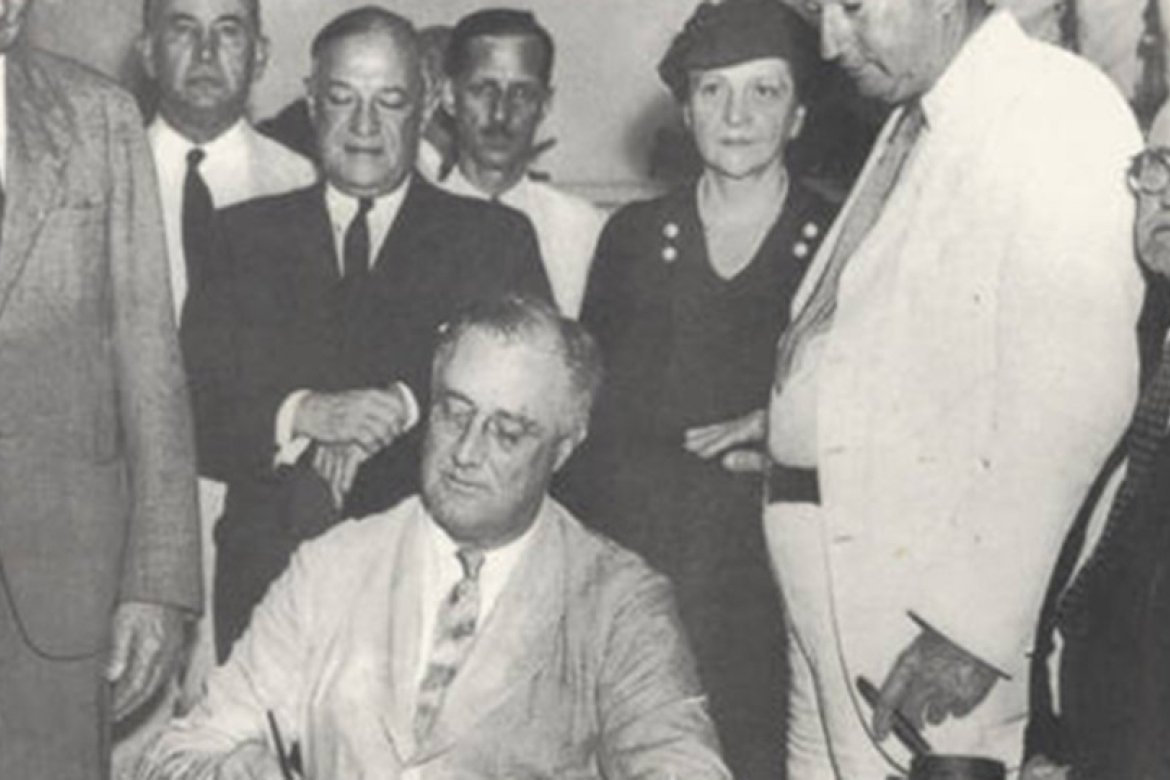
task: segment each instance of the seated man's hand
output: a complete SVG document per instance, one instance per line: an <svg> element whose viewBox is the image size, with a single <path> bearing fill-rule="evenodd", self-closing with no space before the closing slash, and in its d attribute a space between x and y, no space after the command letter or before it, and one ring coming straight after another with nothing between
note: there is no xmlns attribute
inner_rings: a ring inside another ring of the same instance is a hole
<svg viewBox="0 0 1170 780"><path fill-rule="evenodd" d="M315 471L328 483L335 506L340 509L353 483L359 467L373 454L356 444L320 444L313 456L313 466Z"/></svg>
<svg viewBox="0 0 1170 780"><path fill-rule="evenodd" d="M214 780L283 780L277 756L264 744L258 741L249 741L237 747L223 759L217 768Z"/></svg>
<svg viewBox="0 0 1170 780"><path fill-rule="evenodd" d="M925 723L940 724L948 717L961 718L968 714L986 698L998 678L995 670L934 631L925 628L898 657L881 688L879 702L874 711L873 728L877 739L884 740L890 733L893 713L896 709L918 729L922 729Z"/></svg>
<svg viewBox="0 0 1170 780"><path fill-rule="evenodd" d="M409 406L403 395L406 391L396 385L388 389L368 388L329 393L310 392L302 399L297 407L293 425L293 435L309 437L320 444L356 444L372 454L390 445L403 431L409 418Z"/></svg>
<svg viewBox="0 0 1170 780"><path fill-rule="evenodd" d="M1021 769L1019 780L1066 780L1069 776L1069 767L1057 765L1044 756L1033 756Z"/></svg>
<svg viewBox="0 0 1170 780"><path fill-rule="evenodd" d="M177 608L161 604L141 602L125 602L117 606L113 617L112 644L105 672L105 679L113 685L112 698L112 712L116 720L130 714L150 698L176 671L184 648L185 636L183 612Z"/></svg>

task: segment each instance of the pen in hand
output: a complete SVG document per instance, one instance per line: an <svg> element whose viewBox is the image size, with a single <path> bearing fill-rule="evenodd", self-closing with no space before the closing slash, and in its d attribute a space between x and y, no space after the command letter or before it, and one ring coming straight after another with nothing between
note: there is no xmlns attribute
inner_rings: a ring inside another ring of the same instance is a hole
<svg viewBox="0 0 1170 780"><path fill-rule="evenodd" d="M296 776L292 769L288 755L285 749L283 738L272 710L267 710L267 719L281 773L283 780L296 780Z"/></svg>

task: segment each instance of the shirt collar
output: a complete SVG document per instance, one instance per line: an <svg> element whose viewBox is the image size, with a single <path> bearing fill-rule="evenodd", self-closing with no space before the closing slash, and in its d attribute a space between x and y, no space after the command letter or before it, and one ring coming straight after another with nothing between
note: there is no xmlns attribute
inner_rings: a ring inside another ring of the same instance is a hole
<svg viewBox="0 0 1170 780"><path fill-rule="evenodd" d="M335 225L348 225L358 210L359 198L343 193L330 182L325 183L325 200L327 209ZM374 198L369 218L373 223L389 225L397 214L404 200L410 181L409 175L395 190Z"/></svg>
<svg viewBox="0 0 1170 780"><path fill-rule="evenodd" d="M481 200L493 200L516 208L522 199L528 179L527 175L523 176L511 187L493 198L488 195L471 183L462 173L457 164L443 183L443 187L453 194Z"/></svg>
<svg viewBox="0 0 1170 780"><path fill-rule="evenodd" d="M491 570L491 575L507 575L516 565L525 552L530 548L539 528L544 522L545 510L543 506L538 510L536 520L521 536L501 546L484 550L484 572ZM429 512L424 511L425 521L423 525L428 547L438 561L457 561L457 553L461 546L433 519Z"/></svg>
<svg viewBox="0 0 1170 780"><path fill-rule="evenodd" d="M246 123L242 118L225 131L211 141L200 144L194 142L178 131L160 114L152 122L149 130L161 159L185 159L186 154L195 147L203 148L208 163L229 162L243 159L246 154Z"/></svg>

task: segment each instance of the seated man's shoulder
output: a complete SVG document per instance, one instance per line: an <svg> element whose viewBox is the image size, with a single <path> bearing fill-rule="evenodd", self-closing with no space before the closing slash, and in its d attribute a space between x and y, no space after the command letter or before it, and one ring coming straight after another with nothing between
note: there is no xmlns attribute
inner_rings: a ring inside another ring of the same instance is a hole
<svg viewBox="0 0 1170 780"><path fill-rule="evenodd" d="M565 536L566 548L573 552L569 557L570 577L578 582L578 593L602 601L618 603L632 599L671 600L672 589L668 579L656 571L637 554L606 536L583 525L568 509L556 504Z"/></svg>
<svg viewBox="0 0 1170 780"><path fill-rule="evenodd" d="M419 509L420 503L417 497L411 497L391 508L376 514L339 523L321 535L302 544L297 550L296 557L304 566L329 576L343 578L361 574L368 565L384 565L386 552L395 547L408 523Z"/></svg>

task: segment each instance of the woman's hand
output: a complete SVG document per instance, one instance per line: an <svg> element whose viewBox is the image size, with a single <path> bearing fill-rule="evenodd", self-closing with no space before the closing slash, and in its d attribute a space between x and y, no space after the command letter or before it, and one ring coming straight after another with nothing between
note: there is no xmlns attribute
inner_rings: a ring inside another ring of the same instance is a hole
<svg viewBox="0 0 1170 780"><path fill-rule="evenodd" d="M762 442L765 432L765 409L758 409L740 417L705 426L688 429L685 433L684 448L701 458L709 459L733 447Z"/></svg>

